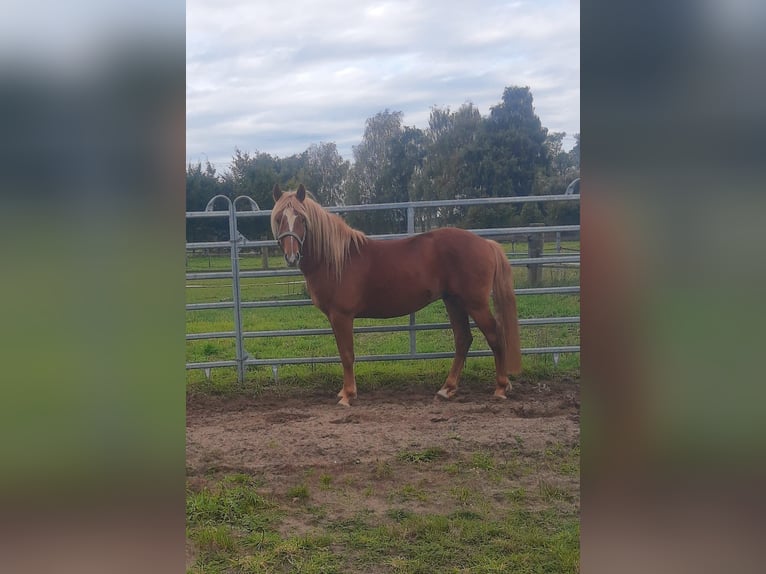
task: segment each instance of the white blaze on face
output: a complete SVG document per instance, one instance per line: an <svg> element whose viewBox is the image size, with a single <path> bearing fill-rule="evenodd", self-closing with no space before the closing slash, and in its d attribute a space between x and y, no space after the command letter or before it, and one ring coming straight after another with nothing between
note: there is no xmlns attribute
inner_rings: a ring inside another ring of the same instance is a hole
<svg viewBox="0 0 766 574"><path fill-rule="evenodd" d="M294 210L290 205L283 211L283 217L287 219L288 226L289 232L294 232L294 224L299 215Z"/></svg>
<svg viewBox="0 0 766 574"><path fill-rule="evenodd" d="M291 234L295 232L294 226L298 216L297 212L290 206L287 206L283 212L283 219L287 221L288 230ZM297 241L294 236L290 235L285 239L289 239L290 243L290 252L285 254L288 263L295 263L299 255L299 251L300 247L297 243Z"/></svg>

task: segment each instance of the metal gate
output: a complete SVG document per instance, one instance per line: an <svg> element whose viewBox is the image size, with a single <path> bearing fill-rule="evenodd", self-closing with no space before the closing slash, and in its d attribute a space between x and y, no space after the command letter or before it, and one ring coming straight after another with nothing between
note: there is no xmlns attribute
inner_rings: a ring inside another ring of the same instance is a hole
<svg viewBox="0 0 766 574"><path fill-rule="evenodd" d="M244 342L246 338L312 335L333 335L330 328L242 331L242 309L312 305L311 299L260 301L242 301L240 282L242 278L265 277L287 277L300 275L300 271L286 268L282 269L254 271L240 271L240 249L256 247L277 247L276 240L250 241L238 231L237 218L258 217L270 218L271 210L261 210L250 197L241 196L232 201L228 197L220 195L211 199L204 212L186 212L187 219L228 217L230 241L186 243L186 250L226 248L230 253L231 271L186 273L186 280L217 279L232 278L232 301L186 304L187 313L208 309L232 309L234 331L185 334L187 341L210 339L233 338L235 342L235 356L228 360L186 363L186 369L207 369L235 366L239 382L245 381L246 366L271 366L275 373L279 365L295 364L340 363L339 356L261 358L250 356L246 351ZM410 202L329 207L328 212L347 212L404 209L407 215L407 233L378 235L369 235L374 239L392 239L415 234L415 210L462 206L495 205L534 202L579 201L579 195L564 194L560 195ZM409 332L409 353L356 356L356 362L453 358L454 352L417 352L416 333L421 331L450 328L449 322L417 324L414 313L409 316L409 324L354 327L354 333L386 332ZM543 233L555 233L558 239L561 233L580 231L580 225L543 226L534 225L526 227L497 228L469 230L483 237L526 236L531 239ZM579 267L580 254L563 255L558 248L556 254L544 256L538 252L536 257L511 258L512 266L574 265ZM517 296L552 294L576 294L580 292L579 284L559 287L537 287L516 289ZM556 363L560 353L579 353L579 345L522 348L522 354L553 354ZM519 320L520 326L580 323L579 315L566 317L524 318ZM491 356L491 350L469 351L468 357ZM216 211L214 205L227 202L227 210ZM245 201L250 210L238 211L237 205Z"/></svg>

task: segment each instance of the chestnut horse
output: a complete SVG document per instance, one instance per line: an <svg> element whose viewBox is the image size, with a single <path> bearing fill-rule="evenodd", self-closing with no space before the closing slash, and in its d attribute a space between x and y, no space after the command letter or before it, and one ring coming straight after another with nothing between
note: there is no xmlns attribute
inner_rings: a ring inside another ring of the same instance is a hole
<svg viewBox="0 0 766 574"><path fill-rule="evenodd" d="M454 228L443 228L398 240L374 240L347 225L339 216L330 213L309 197L302 183L296 192L283 192L277 184L273 189L275 204L271 214L272 230L290 267L300 266L312 301L328 318L335 336L344 374L339 404L347 406L357 395L354 367L353 322L355 318L389 318L411 314L438 299L444 300L453 332L456 350L451 368L444 384L436 395L446 398L454 396L472 339L469 315L484 335L493 353L496 371L495 397L505 398L510 385L508 374L518 375L522 369L518 320L511 267L500 245L465 230ZM491 314L489 302L491 292L497 319Z"/></svg>

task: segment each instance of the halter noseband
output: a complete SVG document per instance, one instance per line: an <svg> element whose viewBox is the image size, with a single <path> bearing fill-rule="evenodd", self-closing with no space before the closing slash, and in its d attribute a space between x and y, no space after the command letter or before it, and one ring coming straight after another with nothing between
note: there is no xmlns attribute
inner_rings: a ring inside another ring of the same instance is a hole
<svg viewBox="0 0 766 574"><path fill-rule="evenodd" d="M297 234L290 230L286 231L282 233L277 236L277 242L280 243L283 238L288 237L292 237L297 240L299 245L298 254L298 263L302 257L302 251L306 236L307 230L304 222L304 235L301 239ZM284 219L284 213L281 218Z"/></svg>
<svg viewBox="0 0 766 574"><path fill-rule="evenodd" d="M302 249L304 241L305 241L305 236L304 234L304 238L299 237L298 235L291 231L287 231L282 233L277 237L277 242L281 241L284 237L294 237L298 242L301 249Z"/></svg>

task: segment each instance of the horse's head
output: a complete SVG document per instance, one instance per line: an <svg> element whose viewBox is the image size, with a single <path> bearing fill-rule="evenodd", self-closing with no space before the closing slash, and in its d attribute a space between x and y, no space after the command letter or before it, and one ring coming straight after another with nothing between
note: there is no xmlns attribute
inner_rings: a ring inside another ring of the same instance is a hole
<svg viewBox="0 0 766 574"><path fill-rule="evenodd" d="M286 263L290 267L297 267L303 255L303 248L308 230L305 205L306 191L302 183L296 192L282 192L278 184L273 187L273 194L275 205L271 215L272 231L283 252Z"/></svg>

